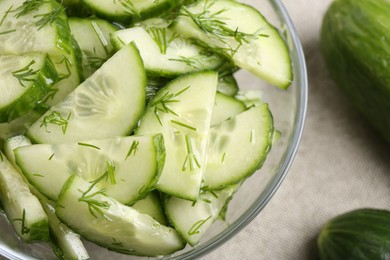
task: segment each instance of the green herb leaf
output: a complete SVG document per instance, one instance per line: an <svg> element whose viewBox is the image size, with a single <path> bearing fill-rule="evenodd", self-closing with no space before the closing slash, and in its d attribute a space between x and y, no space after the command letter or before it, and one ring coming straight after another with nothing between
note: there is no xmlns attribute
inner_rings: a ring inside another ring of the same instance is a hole
<svg viewBox="0 0 390 260"><path fill-rule="evenodd" d="M32 82L36 80L37 72L38 74L39 70L35 70L35 71L30 67L37 62L34 61L36 60L32 60L31 62L24 67L18 70L12 72L12 74L19 82L22 87L26 87L25 82Z"/></svg>

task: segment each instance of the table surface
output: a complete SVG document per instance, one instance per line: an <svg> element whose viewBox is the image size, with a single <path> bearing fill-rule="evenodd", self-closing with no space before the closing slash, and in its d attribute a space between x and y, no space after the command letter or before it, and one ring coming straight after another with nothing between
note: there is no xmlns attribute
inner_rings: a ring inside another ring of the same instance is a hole
<svg viewBox="0 0 390 260"><path fill-rule="evenodd" d="M295 260L316 259L316 237L323 224L332 217L357 208L370 207L390 209L390 146L385 144L355 110L330 78L319 50L319 36L322 18L332 0L283 0L297 29L304 50L308 72L309 88L309 100L305 128L300 146L292 166L285 180L270 202L258 216L236 236L203 259L260 259Z"/></svg>

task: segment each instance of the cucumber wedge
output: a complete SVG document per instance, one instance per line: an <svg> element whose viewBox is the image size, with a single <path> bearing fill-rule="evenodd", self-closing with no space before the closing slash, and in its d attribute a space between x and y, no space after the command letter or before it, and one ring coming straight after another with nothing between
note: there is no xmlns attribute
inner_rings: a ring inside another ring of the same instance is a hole
<svg viewBox="0 0 390 260"><path fill-rule="evenodd" d="M4 154L0 152L0 199L7 217L15 230L18 236L25 241L29 242L38 241L49 241L49 228L48 219L38 199L31 193L28 185L24 180L18 171L7 159Z"/></svg>
<svg viewBox="0 0 390 260"><path fill-rule="evenodd" d="M239 186L240 185L233 185L219 191L208 191L201 193L197 201L195 202L190 201L171 196L169 196L165 199L163 204L168 218L171 223L184 239L192 246L193 246L199 243L201 238L212 224L219 216L219 215L226 205L230 200L232 196Z"/></svg>
<svg viewBox="0 0 390 260"><path fill-rule="evenodd" d="M72 52L72 39L66 17L65 10L61 4L54 0L37 1L35 0L2 0L0 3L0 22L0 54L15 54L20 55L32 52L46 53L52 55L59 55Z"/></svg>
<svg viewBox="0 0 390 260"><path fill-rule="evenodd" d="M135 46L130 44L120 50L112 57L98 70L65 98L66 99L54 106L27 130L27 135L33 142L40 143L72 143L83 140L99 139L125 135L129 134L136 125L144 109L145 103L145 95L146 77L141 58Z"/></svg>
<svg viewBox="0 0 390 260"><path fill-rule="evenodd" d="M207 167L204 176L204 184L203 189L210 190L217 190L239 182L252 174L261 167L271 147L274 132L272 116L266 103L257 107L253 107L218 125L211 128L209 149Z"/></svg>
<svg viewBox="0 0 390 260"><path fill-rule="evenodd" d="M134 21L141 20L157 15L161 15L162 13L167 12L180 3L178 0L119 0L115 1L111 0L82 0L83 4L87 6L90 10L98 16L104 18L108 20L112 20L117 22L120 21L127 23Z"/></svg>
<svg viewBox="0 0 390 260"><path fill-rule="evenodd" d="M109 58L114 54L114 48L111 43L110 34L116 31L117 27L110 23L104 20L95 18L93 19L71 17L69 20L69 25L73 36L80 46L82 53L82 65L84 78L87 78L91 75Z"/></svg>
<svg viewBox="0 0 390 260"><path fill-rule="evenodd" d="M173 25L173 30L186 37L195 39L199 41L232 60L234 64L247 70L270 83L284 89L290 85L292 78L292 74L291 63L288 49L283 39L277 30L253 7L231 0L200 0L189 6L183 6Z"/></svg>
<svg viewBox="0 0 390 260"><path fill-rule="evenodd" d="M51 200L56 201L61 190L64 184L71 174L77 174L89 182L91 187L97 187L106 189L107 194L124 204L130 204L143 197L152 189L153 189L164 163L165 153L163 141L161 134L154 136L135 136L101 140L93 140L86 142L80 142L73 144L58 144L54 145L44 144L40 144L22 147L15 150L16 161L19 166L30 183Z"/></svg>
<svg viewBox="0 0 390 260"><path fill-rule="evenodd" d="M112 34L112 40L117 49L133 41L137 46L143 59L148 75L171 77L175 77L182 74L203 70L216 69L224 62L224 58L217 55L202 47L196 45L189 40L181 37L166 26L154 25L145 29L142 27L136 27L120 30Z"/></svg>
<svg viewBox="0 0 390 260"><path fill-rule="evenodd" d="M217 82L218 78L217 73L210 71L204 71L185 75L175 79L159 91L149 103L136 131L137 134L163 133L166 151L166 161L160 177L157 184L157 189L166 193L189 200L196 200L201 186L203 173L205 169L207 148L212 110L214 104Z"/></svg>
<svg viewBox="0 0 390 260"><path fill-rule="evenodd" d="M168 225L168 221L165 215L163 207L161 204L160 200L160 196L157 191L152 191L144 198L138 201L131 206L133 208L137 210L141 213L150 215L152 217L161 224L164 225Z"/></svg>
<svg viewBox="0 0 390 260"><path fill-rule="evenodd" d="M89 256L79 236L62 223L59 220L55 214L55 204L41 194L33 187L30 184L29 187L32 193L40 201L42 208L38 207L35 209L39 212L43 211L46 213L50 230L49 236L51 245L55 254L61 259L88 259ZM14 150L17 148L31 145L31 141L25 136L19 135L8 139L5 143L4 148L5 154L10 163L19 171L22 177L24 177L21 172L15 161ZM25 182L28 184L27 179Z"/></svg>
<svg viewBox="0 0 390 260"><path fill-rule="evenodd" d="M162 225L147 214L142 214L130 207L126 206L111 198L101 190L96 187L90 188L90 184L74 174L66 183L60 195L56 209L56 213L61 220L85 238L111 250L126 254L146 256L157 256L170 254L183 248L185 244L174 229Z"/></svg>
<svg viewBox="0 0 390 260"><path fill-rule="evenodd" d="M220 124L224 121L230 118L235 116L240 113L245 111L247 109L246 108L245 104L238 100L232 97L225 95L221 93L217 93L215 97L215 101L211 120L211 126L215 126Z"/></svg>
<svg viewBox="0 0 390 260"><path fill-rule="evenodd" d="M22 56L10 55L4 55L0 56L0 89L1 93L0 98L0 122L9 122L25 114L33 109L44 100L55 82L56 83L58 79L58 75L50 58L45 54L27 54Z"/></svg>

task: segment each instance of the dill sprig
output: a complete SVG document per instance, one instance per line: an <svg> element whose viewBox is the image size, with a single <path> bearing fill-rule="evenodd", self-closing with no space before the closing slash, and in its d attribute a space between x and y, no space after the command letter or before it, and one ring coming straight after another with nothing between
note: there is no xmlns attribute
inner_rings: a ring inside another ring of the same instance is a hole
<svg viewBox="0 0 390 260"><path fill-rule="evenodd" d="M188 129L195 131L197 131L197 128L192 126L188 124L186 124L182 122L175 120L171 120L172 123Z"/></svg>
<svg viewBox="0 0 390 260"><path fill-rule="evenodd" d="M3 35L15 32L18 31L16 29L13 29L9 30L0 32L0 35Z"/></svg>
<svg viewBox="0 0 390 260"><path fill-rule="evenodd" d="M60 16L65 12L65 9L61 6L57 6L51 11L47 13L35 15L34 18L40 18L39 20L35 22L35 25L38 26L38 30L49 24L50 25L55 22L58 18Z"/></svg>
<svg viewBox="0 0 390 260"><path fill-rule="evenodd" d="M97 146L91 144L80 142L78 142L78 145L92 148L99 150L101 149Z"/></svg>
<svg viewBox="0 0 390 260"><path fill-rule="evenodd" d="M120 4L123 8L125 10L123 10L125 14L132 16L135 15L133 16L141 17L140 13L131 1L127 0L114 0L113 3L116 4Z"/></svg>
<svg viewBox="0 0 390 260"><path fill-rule="evenodd" d="M126 161L127 159L132 153L135 156L138 150L139 142L139 141L134 140L132 143L131 147L130 147L128 152L125 158Z"/></svg>
<svg viewBox="0 0 390 260"><path fill-rule="evenodd" d="M225 52L229 51L232 57L242 45L242 44L247 43L252 39L256 38L260 35L265 36L257 32L253 33L247 33L240 31L238 27L234 29L228 27L225 21L224 13L228 10L226 9L221 9L217 11L211 11L214 2L205 1L202 12L196 13L192 13L189 9L184 6L182 8L182 15L190 18L195 24L198 28L207 34L217 38L220 42L229 47L226 48L219 48ZM233 38L237 44L237 46L232 46L230 42Z"/></svg>
<svg viewBox="0 0 390 260"><path fill-rule="evenodd" d="M12 11L13 5L11 5L9 9L6 11L5 11L3 16L1 20L0 21L0 26L2 26L9 13Z"/></svg>
<svg viewBox="0 0 390 260"><path fill-rule="evenodd" d="M199 65L199 59L196 57L191 57L179 56L179 58L171 58L168 60L173 61L181 62L183 63L190 67L191 67L197 70L200 68L196 65Z"/></svg>
<svg viewBox="0 0 390 260"><path fill-rule="evenodd" d="M107 218L104 213L102 209L108 209L110 208L110 204L106 201L102 201L100 200L94 199L95 196L100 195L107 197L106 193L104 192L107 190L103 189L99 190L90 194L88 194L91 190L92 189L88 189L87 191L82 193L82 195L79 199L79 201L87 203L90 212L96 219L99 216Z"/></svg>
<svg viewBox="0 0 390 260"><path fill-rule="evenodd" d="M63 79L69 78L71 74L71 69L72 63L69 58L68 58L65 56L63 56L63 59L55 64L61 65L59 64L64 64L67 71L67 73L65 73L59 74L59 81L61 81Z"/></svg>
<svg viewBox="0 0 390 260"><path fill-rule="evenodd" d="M68 126L69 120L71 116L71 112L70 111L67 117L67 118L62 117L60 112L58 111L52 111L52 113L48 115L45 116L42 121L40 127L45 126L47 132L48 123L49 124L51 124L61 126L61 127L63 134L65 134Z"/></svg>
<svg viewBox="0 0 390 260"><path fill-rule="evenodd" d="M12 220L15 221L20 221L21 223L21 233L22 235L27 234L31 231L30 230L27 226L26 228L25 219L26 213L25 209L23 209L22 216L21 218L16 218Z"/></svg>
<svg viewBox="0 0 390 260"><path fill-rule="evenodd" d="M189 135L185 135L186 150L187 154L183 163L182 167L182 171L186 171L189 166L190 171L192 171L196 168L194 167L200 168L200 164L198 159L196 155L193 150L193 144L192 139Z"/></svg>
<svg viewBox="0 0 390 260"><path fill-rule="evenodd" d="M107 167L104 173L93 181L90 181L91 185L84 193L89 193L97 184L103 180L108 181L109 179L111 184L116 184L115 173L115 165L113 161L109 160L105 162Z"/></svg>
<svg viewBox="0 0 390 260"><path fill-rule="evenodd" d="M31 62L24 67L20 69L13 72L12 73L12 74L19 82L22 87L26 87L25 83L23 82L31 82L35 81L37 74L40 71L38 70L34 70L30 67L37 62L34 61L36 60L32 60Z"/></svg>
<svg viewBox="0 0 390 260"><path fill-rule="evenodd" d="M87 56L86 61L88 67L95 71L101 67L102 65L106 60L100 57L94 56Z"/></svg>
<svg viewBox="0 0 390 260"><path fill-rule="evenodd" d="M154 109L154 113L160 124L162 126L162 122L159 114L160 112L165 113L169 113L178 116L178 114L171 109L168 105L172 103L176 103L181 101L177 99L175 99L179 96L189 88L191 87L189 85L176 93L171 93L168 91L164 93L161 97L156 100L151 100L154 102L151 102L150 106L155 108Z"/></svg>
<svg viewBox="0 0 390 260"><path fill-rule="evenodd" d="M212 217L210 216L206 218L207 219L196 221L198 222L195 222L188 232L189 237L190 236L194 235L199 234L200 230L200 228Z"/></svg>
<svg viewBox="0 0 390 260"><path fill-rule="evenodd" d="M42 0L27 0L23 2L23 4L14 10L12 11L15 12L16 12L15 17L18 18L27 14L33 11L35 11L39 9L43 4L48 3L48 1Z"/></svg>
<svg viewBox="0 0 390 260"><path fill-rule="evenodd" d="M169 35L166 27L151 27L147 29L147 31L159 47L160 53L165 55L168 47L171 42L177 37L177 34L173 33L172 34L169 38Z"/></svg>

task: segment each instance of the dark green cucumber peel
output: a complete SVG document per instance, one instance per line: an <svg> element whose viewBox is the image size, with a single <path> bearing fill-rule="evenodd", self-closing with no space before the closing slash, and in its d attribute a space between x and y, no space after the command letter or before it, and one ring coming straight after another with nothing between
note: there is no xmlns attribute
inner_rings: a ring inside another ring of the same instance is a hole
<svg viewBox="0 0 390 260"><path fill-rule="evenodd" d="M321 36L321 47L323 55L329 71L334 80L350 99L357 108L388 142L390 142L390 72L389 68L390 64L390 2L385 0L335 0L328 10L323 20Z"/></svg>
<svg viewBox="0 0 390 260"><path fill-rule="evenodd" d="M324 225L318 237L317 243L319 251L320 260L352 260L367 259L371 260L380 259L390 259L390 211L378 209L373 209L367 208L354 210L338 216L332 219Z"/></svg>

